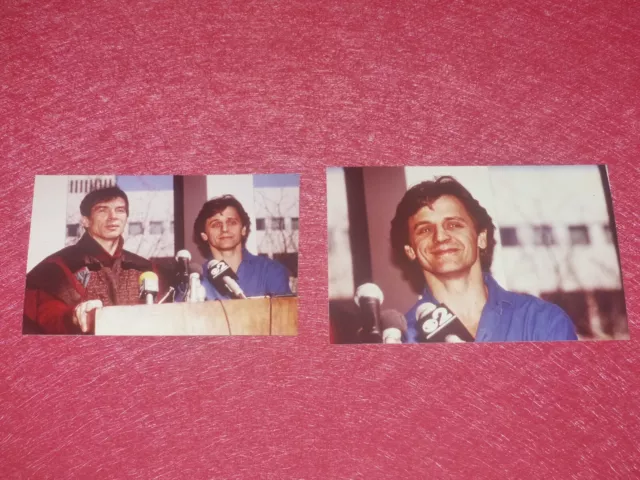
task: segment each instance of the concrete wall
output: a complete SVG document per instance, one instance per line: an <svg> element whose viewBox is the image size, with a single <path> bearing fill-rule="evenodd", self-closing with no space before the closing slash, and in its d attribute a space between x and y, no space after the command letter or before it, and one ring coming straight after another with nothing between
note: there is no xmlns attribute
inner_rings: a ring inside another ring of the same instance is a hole
<svg viewBox="0 0 640 480"><path fill-rule="evenodd" d="M27 272L49 255L65 247L67 209L67 199L68 177L63 175L57 176L51 176L37 175L35 179L29 247L28 246Z"/></svg>

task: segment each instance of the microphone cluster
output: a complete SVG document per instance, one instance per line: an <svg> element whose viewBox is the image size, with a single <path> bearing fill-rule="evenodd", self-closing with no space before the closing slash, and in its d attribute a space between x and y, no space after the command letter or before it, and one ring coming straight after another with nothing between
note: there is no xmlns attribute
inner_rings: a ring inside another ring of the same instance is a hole
<svg viewBox="0 0 640 480"><path fill-rule="evenodd" d="M362 321L362 327L360 331L360 341L363 343L374 343L397 344L402 343L402 337L407 329L407 323L405 317L399 312L395 310L386 310L381 312L380 308L384 300L384 295L380 288L376 285L372 283L366 283L357 288L354 300L360 309Z"/></svg>
<svg viewBox="0 0 640 480"><path fill-rule="evenodd" d="M176 254L178 290L186 292L184 297L187 302L203 302L206 298L206 292L201 283L203 276L203 270L198 264L191 262L191 253L187 250L181 250ZM233 298L238 299L246 299L246 296L238 282L238 277L228 264L221 260L212 259L206 266L206 274L213 285L220 293L229 295Z"/></svg>
<svg viewBox="0 0 640 480"><path fill-rule="evenodd" d="M169 290L184 292L184 301L191 303L202 302L206 300L206 291L201 282L203 275L203 270L198 264L191 261L192 257L188 250L183 249L177 252L175 258L177 266L175 286ZM235 299L246 299L247 297L239 284L237 275L225 261L213 259L206 264L207 275L212 284L220 293L228 295ZM149 271L141 274L139 278L139 296L144 303L149 305L154 304L159 292L159 280L156 273ZM168 294L158 303L162 303Z"/></svg>
<svg viewBox="0 0 640 480"><path fill-rule="evenodd" d="M189 303L203 302L206 298L206 293L201 283L202 273L202 268L196 263L191 261L192 257L188 250L183 249L177 252L175 259L177 263L177 287L180 292L184 292L184 300Z"/></svg>
<svg viewBox="0 0 640 480"><path fill-rule="evenodd" d="M402 343L402 337L407 333L407 320L402 314L395 310L379 311L385 297L380 288L372 283L365 283L356 290L354 300L360 311L362 326L359 333L361 343L376 343L395 344ZM430 302L425 302L416 309L417 339L418 343L433 343L438 342L455 343L474 342L474 338L461 321L445 304L436 305Z"/></svg>

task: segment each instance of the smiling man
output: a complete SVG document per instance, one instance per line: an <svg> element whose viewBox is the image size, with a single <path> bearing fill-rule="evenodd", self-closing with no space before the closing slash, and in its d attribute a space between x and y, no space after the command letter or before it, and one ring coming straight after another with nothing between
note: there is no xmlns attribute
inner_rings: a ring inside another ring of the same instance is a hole
<svg viewBox="0 0 640 480"><path fill-rule="evenodd" d="M282 264L268 258L251 254L245 247L251 228L250 218L240 202L230 194L208 200L201 209L194 223L193 239L202 254L207 260L202 271L207 272L207 263L212 259L226 262L238 276L238 283L246 296L283 295L291 294L289 283L289 272ZM206 288L206 300L227 299L231 297L225 292L218 292L205 273L202 284Z"/></svg>
<svg viewBox="0 0 640 480"><path fill-rule="evenodd" d="M151 262L122 248L124 241L122 235L128 219L129 207L127 195L118 186L91 191L81 202L80 209L85 233L76 244L65 248L48 257L30 271L27 276L23 324L23 332L28 333L71 334L93 332L95 308L113 305L127 305L140 303L138 281L141 273L152 270Z"/></svg>
<svg viewBox="0 0 640 480"><path fill-rule="evenodd" d="M459 182L449 176L418 184L407 191L398 206L391 227L391 241L395 257L406 269L419 269L426 283L421 299L406 315L408 326L405 342L413 344L417 341L416 311L422 303L444 304L455 313L477 342L571 340L577 339L572 321L560 307L533 296L509 292L500 287L490 274L495 242L495 228L488 213Z"/></svg>

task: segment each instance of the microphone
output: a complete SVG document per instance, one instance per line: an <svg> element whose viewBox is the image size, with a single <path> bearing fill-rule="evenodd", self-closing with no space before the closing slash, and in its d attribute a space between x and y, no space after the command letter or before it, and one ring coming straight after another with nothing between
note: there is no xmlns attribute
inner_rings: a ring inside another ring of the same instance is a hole
<svg viewBox="0 0 640 480"><path fill-rule="evenodd" d="M363 334L363 343L382 343L381 327L380 320L380 307L383 303L384 295L378 286L372 283L366 283L359 286L356 292L354 299L355 303L359 306L363 322L362 332Z"/></svg>
<svg viewBox="0 0 640 480"><path fill-rule="evenodd" d="M189 285L189 290L187 296L187 302L191 303L195 303L204 302L206 299L206 291L201 283L199 274L194 272L190 274Z"/></svg>
<svg viewBox="0 0 640 480"><path fill-rule="evenodd" d="M157 274L151 271L148 271L141 274L139 278L139 296L145 300L145 304L149 305L154 304L154 300L158 294L159 290L159 280Z"/></svg>
<svg viewBox="0 0 640 480"><path fill-rule="evenodd" d="M407 331L407 322L404 316L399 312L395 310L386 310L381 313L380 320L382 331L382 339L384 344L402 344L402 335Z"/></svg>
<svg viewBox="0 0 640 480"><path fill-rule="evenodd" d="M231 268L226 262L214 259L207 263L207 270L212 283L217 290L222 293L229 293L233 298L240 299L245 299L247 298L238 283L238 278Z"/></svg>
<svg viewBox="0 0 640 480"><path fill-rule="evenodd" d="M202 268L198 265L192 262L189 265L189 273L188 288L185 294L185 300L189 303L196 303L205 301L206 297L206 292L200 281L202 273Z"/></svg>
<svg viewBox="0 0 640 480"><path fill-rule="evenodd" d="M190 262L192 257L189 251L184 249L177 252L175 258L178 266L176 276L178 284L183 285L188 285L189 279Z"/></svg>
<svg viewBox="0 0 640 480"><path fill-rule="evenodd" d="M416 310L417 332L417 339L419 343L431 343L436 342L457 343L474 342L474 337L466 328L460 319L444 304L437 305L427 302L420 305Z"/></svg>

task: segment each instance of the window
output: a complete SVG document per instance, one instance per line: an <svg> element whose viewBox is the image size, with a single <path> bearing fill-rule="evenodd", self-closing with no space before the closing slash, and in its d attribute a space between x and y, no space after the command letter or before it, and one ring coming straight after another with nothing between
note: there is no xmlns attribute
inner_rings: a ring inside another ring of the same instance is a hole
<svg viewBox="0 0 640 480"><path fill-rule="evenodd" d="M520 242L517 235L517 229L514 227L500 227L500 236L502 245L506 247L519 246Z"/></svg>
<svg viewBox="0 0 640 480"><path fill-rule="evenodd" d="M149 224L149 233L153 235L160 235L164 232L163 223L159 221L151 221Z"/></svg>
<svg viewBox="0 0 640 480"><path fill-rule="evenodd" d="M67 224L67 237L75 237L79 236L80 225L78 224Z"/></svg>
<svg viewBox="0 0 640 480"><path fill-rule="evenodd" d="M133 236L138 235L142 235L144 232L144 228L142 223L140 222L130 222L129 224L128 231L129 235Z"/></svg>
<svg viewBox="0 0 640 480"><path fill-rule="evenodd" d="M534 245L539 246L551 246L557 244L554 236L552 226L548 225L533 226L534 240Z"/></svg>
<svg viewBox="0 0 640 480"><path fill-rule="evenodd" d="M291 218L291 229L295 231L298 230L299 230L299 219L298 217L295 217Z"/></svg>
<svg viewBox="0 0 640 480"><path fill-rule="evenodd" d="M591 243L590 240L588 228L586 225L575 225L573 226L569 226L570 240L571 245L588 245Z"/></svg>
<svg viewBox="0 0 640 480"><path fill-rule="evenodd" d="M282 217L272 217L270 220L270 224L271 230L283 230L285 229L284 222L284 218Z"/></svg>
<svg viewBox="0 0 640 480"><path fill-rule="evenodd" d="M606 241L608 243L612 244L613 242L613 233L610 225L603 225L603 230Z"/></svg>
<svg viewBox="0 0 640 480"><path fill-rule="evenodd" d="M266 228L265 218L256 218L256 230L260 231L264 231Z"/></svg>

